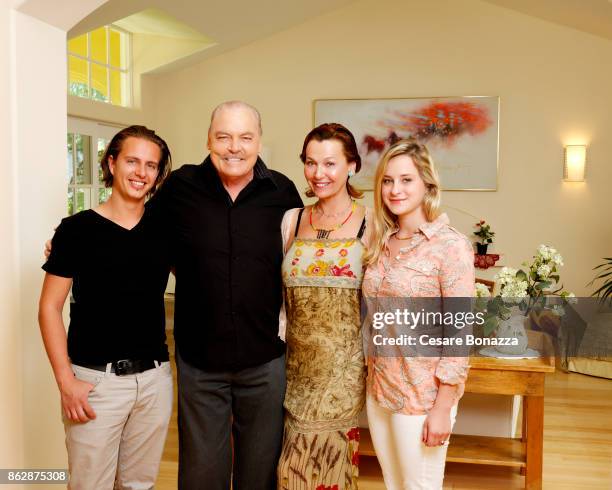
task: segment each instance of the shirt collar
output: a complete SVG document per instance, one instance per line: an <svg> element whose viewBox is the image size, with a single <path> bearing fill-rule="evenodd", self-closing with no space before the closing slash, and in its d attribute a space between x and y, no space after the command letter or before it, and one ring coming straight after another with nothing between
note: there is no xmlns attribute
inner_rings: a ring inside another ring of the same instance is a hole
<svg viewBox="0 0 612 490"><path fill-rule="evenodd" d="M450 223L450 221L446 213L442 213L438 218L431 222L426 222L419 226L418 231L423 235L429 240L437 234L442 228ZM400 229L396 226L393 228L389 229L387 236L387 240L395 233Z"/></svg>
<svg viewBox="0 0 612 490"><path fill-rule="evenodd" d="M442 228L450 223L449 219L446 213L442 213L438 218L431 222L427 222L420 226L419 229L426 237L429 240L439 232Z"/></svg>
<svg viewBox="0 0 612 490"><path fill-rule="evenodd" d="M254 171L254 178L259 180L263 179L267 179L271 181L278 188L277 183L276 183L272 172L268 168L259 156L255 165L253 169Z"/></svg>

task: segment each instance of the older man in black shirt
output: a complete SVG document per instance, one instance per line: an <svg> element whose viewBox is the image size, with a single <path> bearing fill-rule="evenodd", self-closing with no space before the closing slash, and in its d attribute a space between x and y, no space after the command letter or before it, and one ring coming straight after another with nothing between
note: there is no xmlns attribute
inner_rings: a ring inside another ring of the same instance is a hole
<svg viewBox="0 0 612 490"><path fill-rule="evenodd" d="M285 385L284 344L278 337L278 316L282 300L281 283L282 242L280 224L285 210L303 205L294 184L285 176L267 168L258 155L261 148L261 126L259 112L243 102L229 102L219 105L212 114L208 137L209 156L199 165L185 165L173 173L151 204L166 218L172 240L176 271L175 335L177 350L179 397L179 489L229 489L233 462L233 490L273 489L276 485L276 464L281 450ZM232 459L230 431L234 439Z"/></svg>

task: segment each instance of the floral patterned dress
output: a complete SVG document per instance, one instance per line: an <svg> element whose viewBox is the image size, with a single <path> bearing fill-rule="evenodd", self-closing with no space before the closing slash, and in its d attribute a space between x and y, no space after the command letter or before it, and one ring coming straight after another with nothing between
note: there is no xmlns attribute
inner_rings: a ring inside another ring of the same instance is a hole
<svg viewBox="0 0 612 490"><path fill-rule="evenodd" d="M360 324L360 292L363 273L362 257L364 248L361 237L365 228L365 220L358 237L343 239L312 239L294 238L282 265L287 321L287 388L285 400L286 415L283 447L278 469L278 488L284 490L357 489L359 431L356 421L365 401L365 371Z"/></svg>

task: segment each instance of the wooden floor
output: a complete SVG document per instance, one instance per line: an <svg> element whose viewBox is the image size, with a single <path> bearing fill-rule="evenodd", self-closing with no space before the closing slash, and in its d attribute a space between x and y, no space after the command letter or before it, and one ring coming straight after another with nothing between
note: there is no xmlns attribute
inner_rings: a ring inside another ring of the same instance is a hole
<svg viewBox="0 0 612 490"><path fill-rule="evenodd" d="M612 490L612 381L573 373L569 374L558 371L547 376L545 394L544 462L544 490ZM524 478L515 469L448 463L446 470L444 488L462 490L474 489L503 490L523 488ZM155 490L175 490L177 485L178 438L176 420L176 392L175 403L157 484ZM360 469L360 490L384 490L384 486L378 465L374 459L362 458Z"/></svg>

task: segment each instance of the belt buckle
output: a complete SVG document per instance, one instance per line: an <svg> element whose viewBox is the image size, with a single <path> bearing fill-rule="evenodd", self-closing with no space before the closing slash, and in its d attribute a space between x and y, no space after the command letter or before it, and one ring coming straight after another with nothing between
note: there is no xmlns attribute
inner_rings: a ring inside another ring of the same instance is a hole
<svg viewBox="0 0 612 490"><path fill-rule="evenodd" d="M132 364L130 360L124 359L125 360L120 360L115 362L115 373L117 376L121 376L125 375L130 374L130 369L132 366Z"/></svg>

